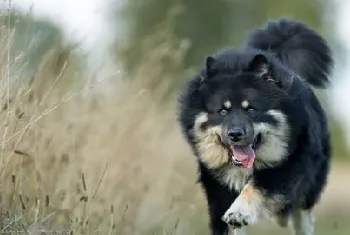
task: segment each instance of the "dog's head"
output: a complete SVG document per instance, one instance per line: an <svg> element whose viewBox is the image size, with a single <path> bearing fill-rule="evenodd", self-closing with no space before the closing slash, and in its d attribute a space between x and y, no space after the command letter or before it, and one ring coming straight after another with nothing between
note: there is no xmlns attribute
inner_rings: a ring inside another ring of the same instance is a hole
<svg viewBox="0 0 350 235"><path fill-rule="evenodd" d="M182 100L182 116L180 120L183 126L187 126L187 132L200 160L211 168L218 168L224 165L231 164L242 168L261 167L266 166L280 162L286 156L287 152L289 133L289 125L285 111L290 104L287 93L277 85L269 63L264 55L256 54L249 62L244 69L237 71L228 68L212 57L206 58L206 68L200 79L187 95L187 98Z"/></svg>

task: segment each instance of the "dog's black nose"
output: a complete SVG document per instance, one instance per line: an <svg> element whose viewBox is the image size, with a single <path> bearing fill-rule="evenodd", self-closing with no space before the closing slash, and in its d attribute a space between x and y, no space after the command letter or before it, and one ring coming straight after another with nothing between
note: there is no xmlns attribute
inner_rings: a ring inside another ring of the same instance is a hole
<svg viewBox="0 0 350 235"><path fill-rule="evenodd" d="M239 142L243 137L245 133L244 129L242 128L231 128L233 129L229 129L227 134L231 141L235 142Z"/></svg>

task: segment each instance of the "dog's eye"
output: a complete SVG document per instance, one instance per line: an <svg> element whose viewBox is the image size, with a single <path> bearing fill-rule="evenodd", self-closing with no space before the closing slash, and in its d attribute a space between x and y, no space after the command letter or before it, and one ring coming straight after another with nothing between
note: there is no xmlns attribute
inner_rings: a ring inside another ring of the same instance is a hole
<svg viewBox="0 0 350 235"><path fill-rule="evenodd" d="M250 107L247 108L247 111L250 113L252 113L256 110L254 108L250 106Z"/></svg>
<svg viewBox="0 0 350 235"><path fill-rule="evenodd" d="M219 113L222 117L223 116L227 115L228 111L225 109L221 109L220 111L219 109Z"/></svg>

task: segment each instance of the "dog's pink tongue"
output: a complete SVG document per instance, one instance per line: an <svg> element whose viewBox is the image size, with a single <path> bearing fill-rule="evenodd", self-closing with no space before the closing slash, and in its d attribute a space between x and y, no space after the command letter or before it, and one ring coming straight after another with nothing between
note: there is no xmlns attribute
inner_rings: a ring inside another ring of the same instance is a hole
<svg viewBox="0 0 350 235"><path fill-rule="evenodd" d="M255 153L251 146L234 146L233 145L232 150L234 157L242 163L243 167L247 168L251 168L253 165L255 158Z"/></svg>

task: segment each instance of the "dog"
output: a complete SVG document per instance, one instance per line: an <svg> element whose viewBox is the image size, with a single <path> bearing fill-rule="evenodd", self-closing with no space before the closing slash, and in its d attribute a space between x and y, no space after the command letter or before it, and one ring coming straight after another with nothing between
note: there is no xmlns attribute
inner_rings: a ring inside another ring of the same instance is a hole
<svg viewBox="0 0 350 235"><path fill-rule="evenodd" d="M314 220L313 209L318 202L327 183L331 157L331 138L326 114L312 88L325 89L329 87L333 60L332 53L324 38L304 23L284 17L276 20L269 20L264 26L252 30L244 44L238 48L227 47L205 57L203 65L196 75L187 81L177 98L177 120L185 139L191 147L198 163L198 180L202 187L208 204L209 224L211 235L245 234L245 228L258 222L262 219L269 219L284 227L291 227L296 235L312 235L314 230Z"/></svg>

